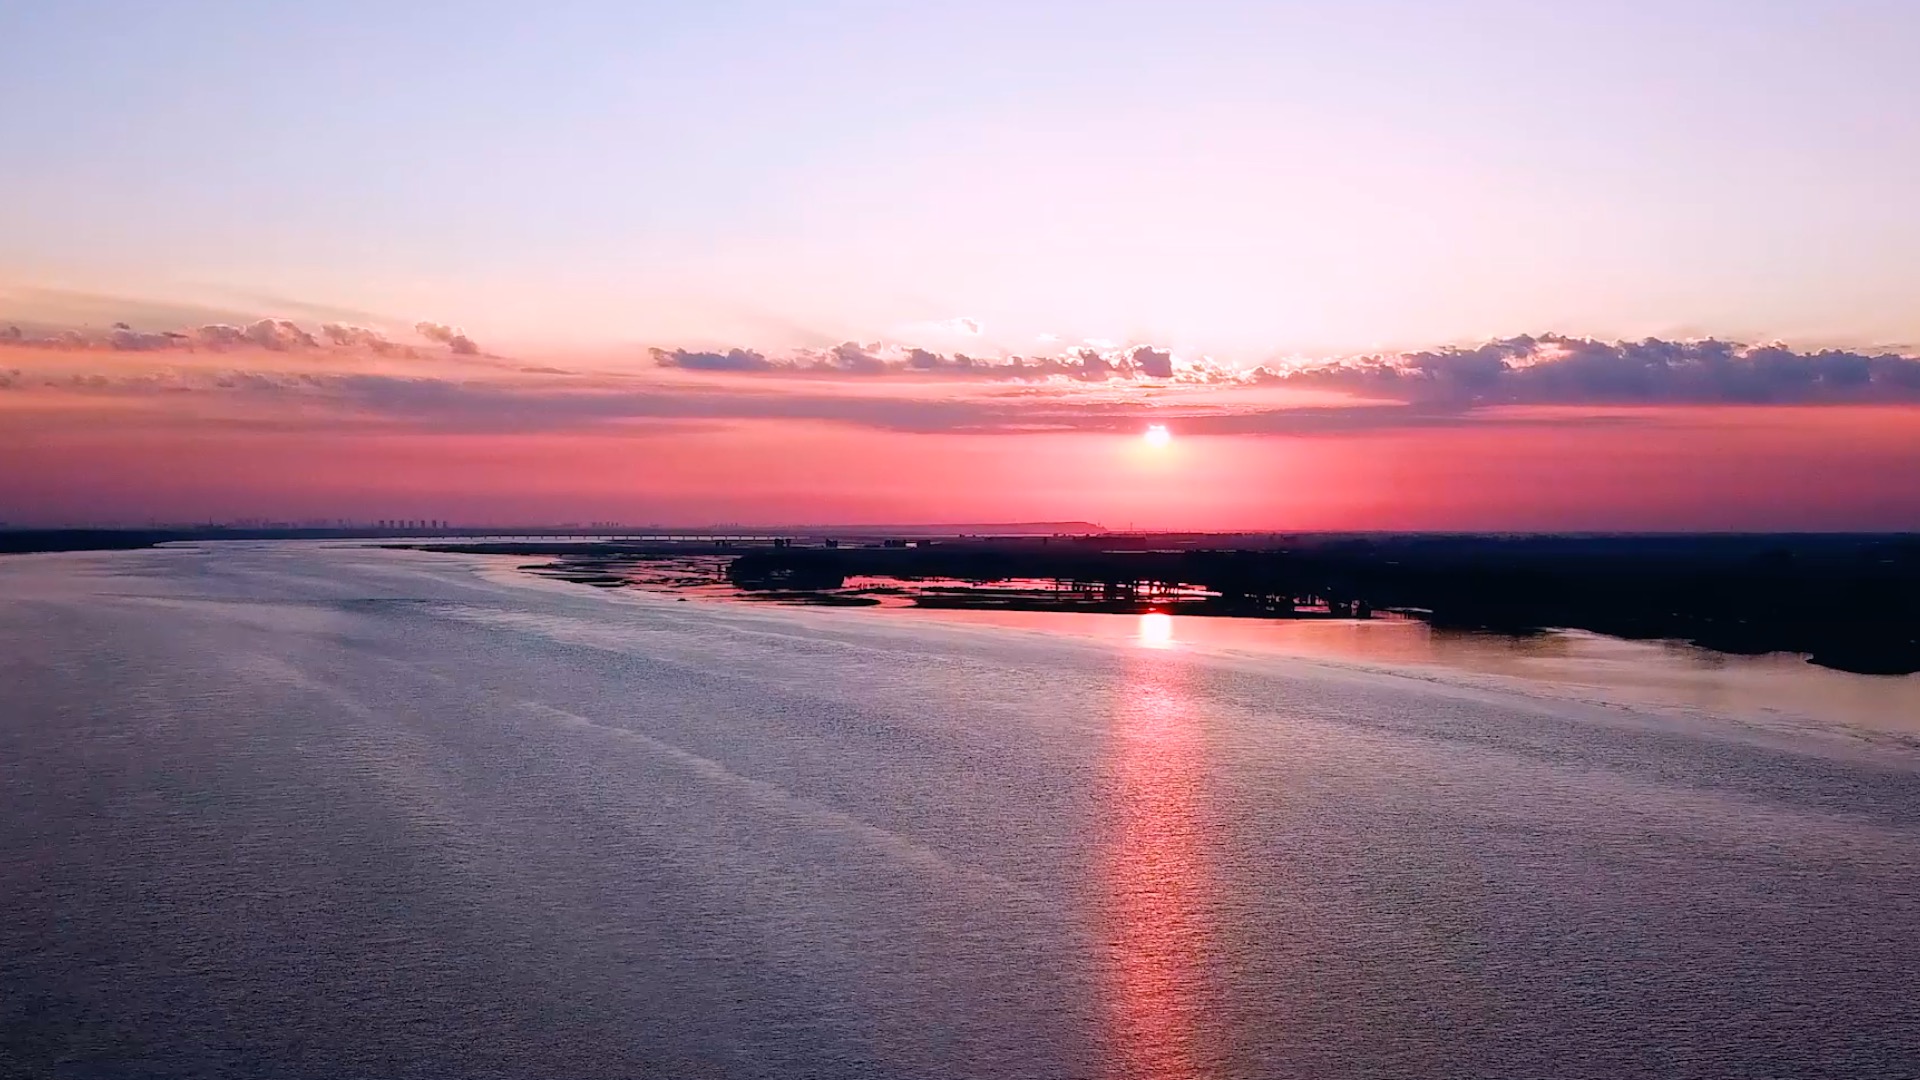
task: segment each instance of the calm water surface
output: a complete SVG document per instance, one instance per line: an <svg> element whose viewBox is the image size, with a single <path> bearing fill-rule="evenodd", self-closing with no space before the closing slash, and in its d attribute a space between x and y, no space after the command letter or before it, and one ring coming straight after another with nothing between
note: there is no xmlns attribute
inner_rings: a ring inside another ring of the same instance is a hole
<svg viewBox="0 0 1920 1080"><path fill-rule="evenodd" d="M1742 659L1574 634L1509 640L1432 634L1421 626L771 608L603 592L515 575L506 563L325 545L237 545L0 559L0 1076L585 1077L1920 1077L1920 680L1844 676L1785 658Z"/></svg>

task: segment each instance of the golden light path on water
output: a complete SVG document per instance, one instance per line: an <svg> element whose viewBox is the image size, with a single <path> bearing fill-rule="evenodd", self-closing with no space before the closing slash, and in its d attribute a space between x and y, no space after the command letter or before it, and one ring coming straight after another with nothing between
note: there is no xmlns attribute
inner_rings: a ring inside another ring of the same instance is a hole
<svg viewBox="0 0 1920 1080"><path fill-rule="evenodd" d="M1105 866L1112 952L1111 1032L1116 1077L1168 1080L1205 1076L1195 1041L1201 1012L1203 957L1209 934L1204 902L1210 888L1199 819L1204 754L1193 705L1185 690L1185 668L1164 655L1143 652L1130 659L1127 680L1113 716L1111 758L1121 820ZM1138 643L1156 652L1174 647L1172 617L1161 612L1139 616Z"/></svg>

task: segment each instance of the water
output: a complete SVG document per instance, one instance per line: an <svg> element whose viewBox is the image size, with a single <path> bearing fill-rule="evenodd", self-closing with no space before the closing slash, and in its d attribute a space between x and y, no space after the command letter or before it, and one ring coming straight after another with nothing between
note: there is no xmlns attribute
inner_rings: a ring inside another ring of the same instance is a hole
<svg viewBox="0 0 1920 1080"><path fill-rule="evenodd" d="M1519 642L1337 626L1251 630L1091 616L964 618L688 602L542 582L482 560L324 545L233 545L0 560L0 1076L593 1077L1920 1076L1920 680L1843 676L1780 658L1744 660L1575 636Z"/></svg>

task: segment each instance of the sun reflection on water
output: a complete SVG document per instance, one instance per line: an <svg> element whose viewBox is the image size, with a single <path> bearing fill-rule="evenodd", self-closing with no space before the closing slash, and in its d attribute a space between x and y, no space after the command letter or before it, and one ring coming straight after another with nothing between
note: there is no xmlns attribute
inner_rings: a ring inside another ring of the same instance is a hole
<svg viewBox="0 0 1920 1080"><path fill-rule="evenodd" d="M1204 902L1210 890L1200 820L1203 749L1182 665L1140 658L1134 665L1114 717L1112 749L1118 827L1106 861L1105 879L1113 963L1109 1013L1112 1026L1112 1075L1157 1080L1204 1076L1196 1045L1208 928ZM1161 649L1172 642L1171 618L1163 613L1141 616L1140 641Z"/></svg>
<svg viewBox="0 0 1920 1080"><path fill-rule="evenodd" d="M1150 648L1167 648L1173 644L1173 617L1164 613L1150 612L1140 615L1138 637L1140 643Z"/></svg>

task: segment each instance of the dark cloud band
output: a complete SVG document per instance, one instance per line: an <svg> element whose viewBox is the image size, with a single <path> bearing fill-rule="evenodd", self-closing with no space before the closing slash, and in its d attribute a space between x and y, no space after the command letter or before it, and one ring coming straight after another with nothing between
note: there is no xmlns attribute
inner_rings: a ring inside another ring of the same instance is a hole
<svg viewBox="0 0 1920 1080"><path fill-rule="evenodd" d="M0 326L0 346L69 350L104 349L126 352L208 349L213 351L252 348L283 352L320 348L322 336L334 347L365 348L384 356L418 356L416 348L393 342L377 330L335 323L322 324L319 338L290 320L265 318L244 325L213 323L185 329L155 332L139 330L124 322L115 323L103 335L70 328L46 335L28 335L17 326ZM467 356L483 355L473 339L443 324L420 322L415 329L423 338L445 346L453 354Z"/></svg>
<svg viewBox="0 0 1920 1080"><path fill-rule="evenodd" d="M1476 346L1236 369L1207 360L1176 359L1170 351L1146 345L1110 350L1075 348L1054 356L989 359L910 348L850 344L778 357L740 348L725 351L651 350L657 366L686 370L817 377L899 375L1010 381L1151 381L1228 386L1265 385L1332 390L1375 399L1466 407L1503 404L1778 403L1920 401L1920 358L1891 352L1871 353L1841 350L1798 351L1778 345L1749 346L1720 340L1609 342L1556 335L1522 336Z"/></svg>

